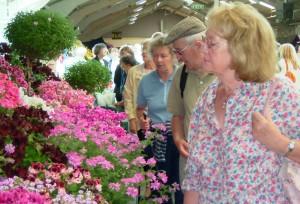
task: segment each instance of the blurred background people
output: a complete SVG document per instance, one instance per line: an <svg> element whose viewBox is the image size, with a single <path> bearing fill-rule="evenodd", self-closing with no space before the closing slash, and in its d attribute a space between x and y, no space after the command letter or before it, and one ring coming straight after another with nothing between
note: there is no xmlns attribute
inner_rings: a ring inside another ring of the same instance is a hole
<svg viewBox="0 0 300 204"><path fill-rule="evenodd" d="M289 78L292 82L296 83L297 87L300 88L300 77L299 79L300 60L297 55L296 50L293 45L289 43L285 43L285 44L280 45L279 50L279 56L280 58L278 63L280 72L279 73L278 75L285 76Z"/></svg>
<svg viewBox="0 0 300 204"><path fill-rule="evenodd" d="M107 67L109 70L109 61L103 58L108 54L108 51L107 46L103 43L97 43L99 44L95 44L92 49L93 53L96 56L92 59L98 61L103 66Z"/></svg>
<svg viewBox="0 0 300 204"><path fill-rule="evenodd" d="M116 69L114 75L114 86L115 84L114 91L117 103L123 100L123 96L122 91L126 81L127 75L125 71L123 71L120 65L121 64L119 64ZM134 53L132 49L128 46L126 45L120 48L120 58L122 58L124 56L130 56L134 57Z"/></svg>

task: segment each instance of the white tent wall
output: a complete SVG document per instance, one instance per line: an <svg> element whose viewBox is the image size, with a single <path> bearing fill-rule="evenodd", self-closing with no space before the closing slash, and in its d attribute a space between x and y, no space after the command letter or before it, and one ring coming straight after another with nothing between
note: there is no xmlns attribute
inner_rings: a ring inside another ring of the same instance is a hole
<svg viewBox="0 0 300 204"><path fill-rule="evenodd" d="M0 0L0 1L0 42L6 41L8 40L4 38L4 30L5 28L12 18L14 18L18 12L23 11L34 11L38 10L46 5L49 1L49 0Z"/></svg>

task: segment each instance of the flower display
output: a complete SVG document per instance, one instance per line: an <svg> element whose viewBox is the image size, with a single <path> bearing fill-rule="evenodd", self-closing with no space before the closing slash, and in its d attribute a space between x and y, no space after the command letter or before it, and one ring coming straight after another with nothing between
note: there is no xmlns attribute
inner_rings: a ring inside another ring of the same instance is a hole
<svg viewBox="0 0 300 204"><path fill-rule="evenodd" d="M74 168L80 166L88 169L93 177L102 179L103 196L107 199L115 200L113 203L126 203L131 199L137 197L138 193L137 189L141 186L149 186L153 190L159 191L162 196L169 192L169 188L166 184L167 178L163 172L156 172L155 167L156 161L152 158L145 160L141 153L145 144L150 141L140 142L137 136L132 134L128 134L120 125L120 121L126 118L125 113L116 113L112 111L98 107L91 108L86 106L72 106L58 109L49 114L55 125L50 134L50 141L61 149L67 155L69 162ZM144 196L140 198L147 203L154 203L154 198ZM145 166L148 166L148 171L143 170Z"/></svg>
<svg viewBox="0 0 300 204"><path fill-rule="evenodd" d="M17 177L10 178L0 181L0 203L2 203L1 198L7 201L11 201L5 203L17 203L21 202L18 195L15 200L13 196L17 192L26 197L28 201L23 203L67 203L65 204L82 203L107 204L102 195L102 187L100 179L91 178L89 172L81 168L69 168L63 164L53 163L47 166L40 163L33 163L29 169L27 179L24 179Z"/></svg>
<svg viewBox="0 0 300 204"><path fill-rule="evenodd" d="M42 204L48 204L52 203L48 200L48 198L40 194L35 192L31 192L22 188L17 188L7 191L0 191L0 203L9 203L14 204L21 203Z"/></svg>
<svg viewBox="0 0 300 204"><path fill-rule="evenodd" d="M73 106L76 105L93 106L94 101L94 97L90 95L88 95L85 91L81 90L74 90L67 82L63 81L57 81L49 80L51 81L46 81L41 84L38 89L40 97L46 101L48 105L55 107L57 106L64 105L68 106L71 105Z"/></svg>
<svg viewBox="0 0 300 204"><path fill-rule="evenodd" d="M160 137L164 127L157 125L157 132L148 133L146 140L140 141L137 135L128 133L121 125L126 118L126 113L119 113L99 107L94 107L94 97L81 90L75 90L65 81L59 81L53 80L43 81L35 95L28 96L24 93L23 88L18 88L16 78L0 72L0 203L21 203L21 196L26 197L25 203L90 203L111 204L128 203L138 197L141 204L163 203L168 200L173 192L178 189L177 183L172 186L167 185L167 177L164 172L157 172L155 166L157 161L153 158L145 159L143 153L144 147L150 144L154 137ZM151 195L150 191L156 192Z"/></svg>

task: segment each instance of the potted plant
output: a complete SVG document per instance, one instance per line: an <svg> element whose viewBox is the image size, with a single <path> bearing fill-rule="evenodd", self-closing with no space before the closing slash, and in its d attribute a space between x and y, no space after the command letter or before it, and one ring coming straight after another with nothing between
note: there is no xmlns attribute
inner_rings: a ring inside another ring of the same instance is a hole
<svg viewBox="0 0 300 204"><path fill-rule="evenodd" d="M45 10L40 10L35 12L22 12L18 13L14 19L9 23L5 29L5 36L11 44L11 48L16 51L22 56L26 56L32 60L35 59L41 59L48 60L56 58L65 49L71 48L73 46L76 39L76 32L73 27L70 21L57 13L52 12Z"/></svg>
<svg viewBox="0 0 300 204"><path fill-rule="evenodd" d="M65 75L65 79L73 88L86 90L87 92L92 94L96 92L102 92L108 85L111 79L110 72L107 68L103 66L98 62L93 60L89 60L89 61L77 63L70 67L66 74Z"/></svg>

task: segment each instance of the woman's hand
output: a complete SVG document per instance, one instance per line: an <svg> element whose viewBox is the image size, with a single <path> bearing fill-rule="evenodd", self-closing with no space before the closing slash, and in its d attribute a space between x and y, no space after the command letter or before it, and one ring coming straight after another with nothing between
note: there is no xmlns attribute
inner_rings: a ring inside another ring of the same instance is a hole
<svg viewBox="0 0 300 204"><path fill-rule="evenodd" d="M174 138L174 142L181 155L186 158L189 156L188 149L188 143L185 139L181 138Z"/></svg>
<svg viewBox="0 0 300 204"><path fill-rule="evenodd" d="M137 123L136 125L137 121L136 118L133 118L129 120L129 129L131 133L136 134L137 132Z"/></svg>
<svg viewBox="0 0 300 204"><path fill-rule="evenodd" d="M258 112L254 112L252 116L252 131L254 138L264 145L266 145L267 148L280 154L285 154L287 150L288 142L289 144L290 139L283 135L282 135L280 131L270 118L268 117L263 116L262 114Z"/></svg>

